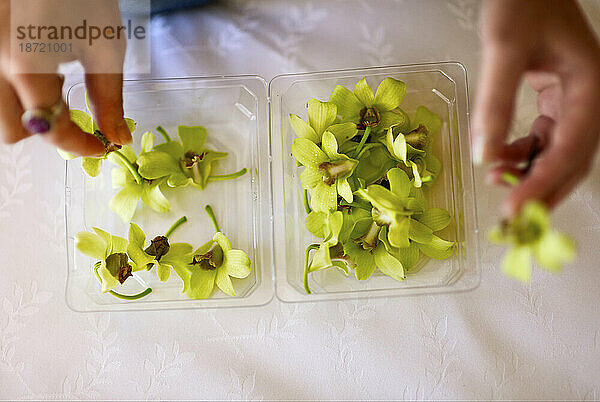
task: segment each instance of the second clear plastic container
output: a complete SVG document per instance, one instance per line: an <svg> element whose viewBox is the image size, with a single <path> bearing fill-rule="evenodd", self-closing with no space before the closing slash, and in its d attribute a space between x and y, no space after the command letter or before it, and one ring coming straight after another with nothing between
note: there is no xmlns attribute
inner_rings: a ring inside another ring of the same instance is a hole
<svg viewBox="0 0 600 402"><path fill-rule="evenodd" d="M79 159L66 162L66 208L68 255L67 304L76 311L103 311L256 306L268 303L275 294L281 301L292 302L422 294L470 290L479 284L479 252L473 174L470 156L466 72L460 63L426 64L323 72L277 76L267 85L263 78L250 76L129 81L124 86L125 115L138 122L133 148L138 153L141 134L161 125L175 138L177 125L202 125L208 129L208 146L215 150L229 152L229 156L218 164L216 175L248 168L248 174L236 180L210 183L203 192L192 188L164 190L171 203L171 212L159 214L140 204L133 219L150 238L161 234L181 215L188 216L188 222L179 228L172 237L174 242L189 242L196 248L211 238L214 232L203 207L212 204L224 232L236 248L244 249L252 261L252 273L248 278L234 281L237 297L230 297L217 290L211 299L193 301L181 293L182 282L174 273L166 283L160 282L153 271L137 273L119 289L124 293L134 293L150 285L154 291L143 299L132 301L122 300L100 292L100 286L92 271L94 261L74 249L74 235L80 231L99 227L115 235L127 237L128 226L107 206L115 191L111 186L111 162L105 161L99 177L89 178L82 171ZM443 119L443 126L435 141L435 153L442 163L442 172L430 195L430 205L449 210L454 220L441 236L457 242L457 253L444 261L421 259L418 270L402 282L377 274L365 281L358 281L352 273L348 277L332 269L311 274L311 295L306 294L303 287L304 253L307 245L317 241L304 227L303 191L299 176L301 171L291 153L291 145L296 136L289 123L290 112L306 118L306 101L311 98L326 100L336 84L351 88L364 76L373 89L387 76L406 82L407 93L401 106L411 116L418 105L425 105ZM70 108L85 110L85 86L81 83L72 87L67 95Z"/></svg>
<svg viewBox="0 0 600 402"><path fill-rule="evenodd" d="M272 110L272 149L274 160L273 170L275 211L284 211L275 215L275 256L277 297L289 302L422 294L474 289L479 283L479 252L473 174L469 145L468 104L466 72L461 63L437 63L416 65L336 71L278 76L270 82ZM300 181L301 169L291 155L291 146L296 136L288 120L291 113L307 118L306 103L311 97L326 101L336 85L342 85L352 90L363 76L374 90L384 78L391 77L406 82L407 92L400 107L412 117L418 105L424 105L442 118L443 125L434 140L434 154L442 163L442 171L430 195L430 206L444 208L449 211L453 219L451 225L441 233L442 237L457 243L456 251L451 258L445 260L421 259L416 267L402 283L377 272L368 280L360 281L351 273L348 277L334 268L311 273L310 278L312 294L307 295L303 287L304 255L307 245L320 241L305 229L304 222L306 215L303 204L303 191Z"/></svg>

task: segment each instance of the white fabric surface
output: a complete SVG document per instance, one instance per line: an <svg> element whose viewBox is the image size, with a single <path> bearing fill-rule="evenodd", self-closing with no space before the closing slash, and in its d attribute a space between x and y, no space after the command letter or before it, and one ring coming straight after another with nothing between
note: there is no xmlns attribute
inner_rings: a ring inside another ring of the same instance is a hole
<svg viewBox="0 0 600 402"><path fill-rule="evenodd" d="M556 225L576 237L580 250L578 260L559 276L538 272L528 287L505 278L498 269L502 249L484 244L481 287L469 293L403 298L287 305L276 300L263 307L246 309L84 314L71 312L65 303L63 188L64 164L50 147L33 138L14 146L0 146L0 370L0 398L271 399L436 399L441 398L600 399L600 252L600 191L598 167L554 214ZM268 80L280 73L458 59L467 66L473 96L479 51L477 21L479 2L469 0L448 1L272 2L222 2L194 11L160 17L153 22L154 74L158 76L257 74ZM486 187L478 171L480 227L485 229L494 223L501 190ZM535 103L526 89L521 94L514 132L523 132L535 116ZM589 2L585 7L595 26L600 28L600 3Z"/></svg>

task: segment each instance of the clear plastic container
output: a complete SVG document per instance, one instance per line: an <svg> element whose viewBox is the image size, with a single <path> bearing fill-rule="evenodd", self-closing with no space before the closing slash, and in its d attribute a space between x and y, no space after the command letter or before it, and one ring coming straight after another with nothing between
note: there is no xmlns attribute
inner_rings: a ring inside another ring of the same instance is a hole
<svg viewBox="0 0 600 402"><path fill-rule="evenodd" d="M161 124L173 139L177 139L177 125L202 125L208 129L207 146L215 151L228 152L228 157L218 162L214 174L224 174L247 168L249 172L236 180L211 182L203 192L191 187L180 189L165 189L164 193L171 203L171 211L165 214L156 213L140 202L133 221L141 227L150 239L165 232L173 222L183 215L187 216L188 222L179 227L170 238L174 242L186 242L197 248L212 238L214 230L203 206L210 204L213 208L222 230L236 248L244 249L252 261L252 272L247 279L233 279L237 297L230 297L218 291L208 300L193 300L181 293L182 281L173 272L166 283L160 282L154 270L137 272L118 291L132 295L150 286L154 291L140 300L126 301L100 292L100 286L91 269L95 261L74 249L74 235L80 231L89 231L95 226L127 239L128 227L107 205L115 193L111 183L112 162L105 161L99 177L91 178L83 173L79 159L68 161L66 171L66 199L68 258L67 304L76 311L94 311L213 307L253 306L268 303L273 296L272 267L272 223L267 91L267 83L261 77L236 77L232 78L126 81L124 87L124 107L126 116L135 120L138 124L132 147L139 153L141 134L147 131L155 132L156 144L163 141L154 128ZM81 83L70 88L67 98L70 109L85 110L85 86Z"/></svg>
<svg viewBox="0 0 600 402"><path fill-rule="evenodd" d="M174 273L166 283L160 282L153 271L137 273L125 283L122 293L135 293L149 286L154 289L150 295L140 300L126 301L101 293L99 284L92 272L93 260L75 250L73 238L76 233L96 226L126 238L128 227L107 206L115 191L111 187L111 162L105 162L100 176L93 179L83 173L78 159L66 163L66 202L68 257L67 304L76 311L99 311L256 306L268 303L275 294L283 302L291 302L424 294L474 289L479 283L480 271L474 185L469 143L467 82L465 68L460 63L438 63L276 76L269 84L269 96L265 80L253 76L127 81L124 87L125 115L138 123L133 148L139 151L141 133L161 125L175 138L177 125L204 125L208 130L208 145L213 149L230 153L228 158L218 164L216 174L229 173L246 167L249 172L237 180L211 183L203 192L190 188L164 191L171 204L171 212L161 215L140 204L133 219L150 237L162 234L179 216L186 215L189 220L172 235L172 242L185 241L197 247L211 238L214 232L204 209L205 204L212 204L223 231L236 247L245 250L252 261L252 274L244 280L234 280L237 296L230 297L218 291L208 300L191 300L181 293L182 282ZM352 88L364 75L373 89L387 76L404 81L407 85L407 94L401 106L411 115L418 105L423 104L441 116L444 124L436 140L436 156L442 161L443 171L431 195L431 204L449 210L453 217L452 225L442 233L443 237L457 242L461 251L445 261L421 259L417 271L401 283L377 273L367 281L358 281L352 274L348 277L332 269L311 274L312 294L306 295L303 286L304 251L307 245L317 241L304 227L303 194L299 176L300 170L291 154L291 145L296 136L289 123L290 112L306 118L306 103L309 98L327 99L335 85L340 84ZM72 109L85 110L85 86L81 83L70 88L67 101Z"/></svg>
<svg viewBox="0 0 600 402"><path fill-rule="evenodd" d="M480 280L478 237L473 172L470 154L467 81L465 68L459 63L438 63L287 75L278 76L270 82L270 92L272 111L271 136L272 141L274 210L283 212L274 215L276 290L279 299L290 302L420 294L470 290L477 286ZM424 105L441 117L444 125L435 139L435 154L442 162L442 171L430 195L430 206L448 209L453 218L452 224L441 234L443 238L457 242L460 252L445 260L422 259L403 283L377 272L367 281L359 281L352 273L347 277L337 269L330 269L311 273L310 279L312 294L307 295L303 287L304 255L307 244L319 242L304 226L305 212L303 204L303 191L300 181L300 170L291 154L291 147L296 136L289 123L290 112L307 119L306 102L311 98L327 100L336 84L352 88L365 75L371 87L375 89L384 78L391 77L406 82L407 92L401 106L412 118L417 106Z"/></svg>

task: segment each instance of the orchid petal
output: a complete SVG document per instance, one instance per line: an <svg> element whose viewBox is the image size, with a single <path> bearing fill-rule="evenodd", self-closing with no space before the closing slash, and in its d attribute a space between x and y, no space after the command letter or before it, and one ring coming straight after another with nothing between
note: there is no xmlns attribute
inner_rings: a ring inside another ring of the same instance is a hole
<svg viewBox="0 0 600 402"><path fill-rule="evenodd" d="M207 129L201 126L187 126L179 125L178 128L178 133L181 140L184 152L193 151L199 153L203 151L207 135Z"/></svg>
<svg viewBox="0 0 600 402"><path fill-rule="evenodd" d="M86 174L92 177L96 177L100 174L103 160L105 158L100 158L82 157L82 167Z"/></svg>
<svg viewBox="0 0 600 402"><path fill-rule="evenodd" d="M137 162L139 166L138 170L142 177L153 180L174 174L181 173L181 168L179 162L168 153L160 151L152 151L140 155Z"/></svg>
<svg viewBox="0 0 600 402"><path fill-rule="evenodd" d="M303 138L298 138L294 140L292 147L292 153L298 162L304 166L317 168L319 164L328 161L326 154L313 142L307 139Z"/></svg>
<svg viewBox="0 0 600 402"><path fill-rule="evenodd" d="M141 186L136 183L130 183L123 188L110 200L109 205L110 209L114 212L126 223L131 222L136 210L142 191Z"/></svg>
<svg viewBox="0 0 600 402"><path fill-rule="evenodd" d="M382 272L386 275L398 281L401 281L405 279L404 268L401 262L386 251L385 247L377 247L373 254L375 263L377 267Z"/></svg>
<svg viewBox="0 0 600 402"><path fill-rule="evenodd" d="M354 89L354 94L358 99L364 106L369 107L373 106L374 98L373 91L366 81L366 78L362 78L356 85Z"/></svg>
<svg viewBox="0 0 600 402"><path fill-rule="evenodd" d="M507 276L517 279L523 282L530 282L532 275L531 261L532 253L530 248L526 246L517 246L508 250L502 263L503 271Z"/></svg>
<svg viewBox="0 0 600 402"><path fill-rule="evenodd" d="M104 259L106 256L106 250L108 246L105 240L100 236L94 233L84 232L78 232L75 237L75 246L78 250L84 254L96 259Z"/></svg>
<svg viewBox="0 0 600 402"><path fill-rule="evenodd" d="M314 128L317 136L321 136L326 129L331 126L337 117L337 107L335 103L327 102L322 102L316 99L310 99L307 103L308 115L310 126Z"/></svg>
<svg viewBox="0 0 600 402"><path fill-rule="evenodd" d="M406 85L404 82L388 77L382 81L377 89L374 100L374 105L380 112L392 110L398 107L402 101L406 93Z"/></svg>
<svg viewBox="0 0 600 402"><path fill-rule="evenodd" d="M298 116L291 113L289 117L292 128L298 137L307 139L315 143L320 143L321 138L310 125L303 120Z"/></svg>
<svg viewBox="0 0 600 402"><path fill-rule="evenodd" d="M248 256L241 250L232 249L224 252L224 259L223 268L227 273L229 275L236 278L244 278L248 277L251 271L251 262Z"/></svg>
<svg viewBox="0 0 600 402"><path fill-rule="evenodd" d="M352 92L346 88L340 85L336 85L328 101L337 105L337 112L344 120L349 121L357 120L360 112L364 106Z"/></svg>
<svg viewBox="0 0 600 402"><path fill-rule="evenodd" d="M217 269L217 272L215 280L216 285L220 289L225 293L231 296L236 296L235 290L232 283L231 279L228 273L223 269Z"/></svg>

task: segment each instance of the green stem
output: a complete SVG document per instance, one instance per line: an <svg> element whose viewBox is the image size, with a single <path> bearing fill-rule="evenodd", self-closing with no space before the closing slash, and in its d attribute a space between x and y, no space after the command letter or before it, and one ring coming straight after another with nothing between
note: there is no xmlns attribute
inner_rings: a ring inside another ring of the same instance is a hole
<svg viewBox="0 0 600 402"><path fill-rule="evenodd" d="M148 288L143 291L137 294L131 295L124 295L114 291L111 290L107 292L118 298L125 300L136 300L142 298L146 296L152 292L152 288ZM101 278L98 272L99 267L101 263L96 263L94 268L94 272L98 280L101 282Z"/></svg>
<svg viewBox="0 0 600 402"><path fill-rule="evenodd" d="M133 176L137 184L141 184L143 181L143 179L137 170L124 154L120 151L119 150L115 150L111 153L113 153L119 157Z"/></svg>
<svg viewBox="0 0 600 402"><path fill-rule="evenodd" d="M165 129L162 126L158 126L156 129L162 136L165 140L166 142L170 142L171 140L170 136L168 134Z"/></svg>
<svg viewBox="0 0 600 402"><path fill-rule="evenodd" d="M167 238L172 234L174 230L176 230L179 226L187 221L187 217L185 216L183 216L174 223L172 225L167 231L165 234L165 238L166 236Z"/></svg>
<svg viewBox="0 0 600 402"><path fill-rule="evenodd" d="M311 213L312 211L312 210L309 203L308 196L308 191L309 190L305 189L303 199L304 197L304 207L307 214Z"/></svg>
<svg viewBox="0 0 600 402"><path fill-rule="evenodd" d="M220 181L234 179L242 176L247 173L247 170L248 169L244 168L239 171L234 173L233 173L225 175L216 175L210 176L208 177L208 181Z"/></svg>
<svg viewBox="0 0 600 402"><path fill-rule="evenodd" d="M221 232L219 226L212 208L210 205L206 205L205 209L207 213L213 224L214 228L216 232Z"/></svg>
<svg viewBox="0 0 600 402"><path fill-rule="evenodd" d="M357 147L355 151L355 155L358 156L363 147L367 140L369 136L371 131L371 127L369 126L367 126L364 132L360 142Z"/></svg>
<svg viewBox="0 0 600 402"><path fill-rule="evenodd" d="M307 248L305 252L305 256L304 277L304 288L307 294L311 294L311 290L310 290L308 282L309 266L308 259L309 261L309 256L311 251L319 248L320 244L312 244L307 247Z"/></svg>

